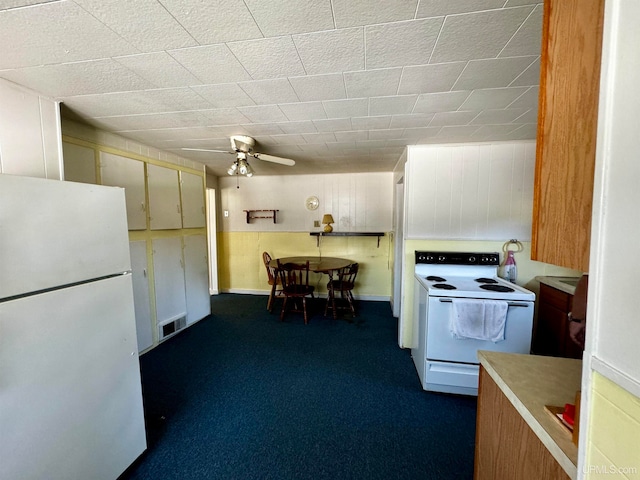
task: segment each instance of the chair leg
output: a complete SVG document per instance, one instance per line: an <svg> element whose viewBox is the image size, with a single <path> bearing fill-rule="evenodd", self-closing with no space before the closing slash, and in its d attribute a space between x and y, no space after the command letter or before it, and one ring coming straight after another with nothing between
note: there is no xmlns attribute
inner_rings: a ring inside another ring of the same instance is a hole
<svg viewBox="0 0 640 480"><path fill-rule="evenodd" d="M271 289L268 300L267 306L267 310L271 313L272 311L275 293L275 282Z"/></svg>
<svg viewBox="0 0 640 480"><path fill-rule="evenodd" d="M305 325L309 324L308 323L307 309L306 302L306 297L302 297L303 310L303 314L304 320Z"/></svg>
<svg viewBox="0 0 640 480"><path fill-rule="evenodd" d="M283 321L284 318L287 301L287 296L284 296L282 308L280 316L280 321Z"/></svg>
<svg viewBox="0 0 640 480"><path fill-rule="evenodd" d="M331 287L328 289L327 296L327 300L325 304L324 315L325 316L327 315L329 306L332 300L333 293L333 289Z"/></svg>
<svg viewBox="0 0 640 480"><path fill-rule="evenodd" d="M356 314L354 304L354 299L351 291L347 291L346 293L347 295L347 299L352 312L352 314L355 318Z"/></svg>

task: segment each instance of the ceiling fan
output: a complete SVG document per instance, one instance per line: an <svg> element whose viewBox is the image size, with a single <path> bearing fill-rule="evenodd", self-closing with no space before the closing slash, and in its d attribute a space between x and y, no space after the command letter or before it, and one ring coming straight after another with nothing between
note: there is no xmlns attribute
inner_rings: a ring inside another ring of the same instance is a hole
<svg viewBox="0 0 640 480"><path fill-rule="evenodd" d="M191 151L214 152L236 154L236 159L226 172L230 175L245 175L249 177L253 176L253 171L247 161L249 157L252 157L261 160L288 166L295 166L295 161L291 159L274 156L254 151L255 141L252 137L246 136L239 135L230 137L231 147L232 151L192 148L182 148L182 150Z"/></svg>

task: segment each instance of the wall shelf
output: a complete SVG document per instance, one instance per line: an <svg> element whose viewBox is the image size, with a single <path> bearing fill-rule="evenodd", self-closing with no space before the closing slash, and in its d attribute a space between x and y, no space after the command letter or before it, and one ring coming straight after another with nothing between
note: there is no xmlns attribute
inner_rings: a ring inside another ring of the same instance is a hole
<svg viewBox="0 0 640 480"><path fill-rule="evenodd" d="M252 219L273 219L273 224L277 223L277 219L276 215L279 210L265 209L267 210L243 210L246 214L246 221L248 225ZM270 212L269 215L263 213L265 212Z"/></svg>
<svg viewBox="0 0 640 480"><path fill-rule="evenodd" d="M380 242L380 238L386 234L383 232L331 232L327 233L323 232L310 232L310 236L316 236L317 246L319 246L320 237L329 236L362 236L377 237L377 246L379 249Z"/></svg>

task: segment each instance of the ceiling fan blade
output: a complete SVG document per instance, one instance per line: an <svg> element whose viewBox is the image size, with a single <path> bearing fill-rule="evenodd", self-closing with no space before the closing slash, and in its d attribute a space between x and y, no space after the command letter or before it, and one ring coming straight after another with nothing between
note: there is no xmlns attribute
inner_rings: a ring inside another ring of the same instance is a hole
<svg viewBox="0 0 640 480"><path fill-rule="evenodd" d="M219 153L233 153L235 152L230 152L227 150L218 150L210 149L190 148L181 148L181 150L190 151L210 152Z"/></svg>
<svg viewBox="0 0 640 480"><path fill-rule="evenodd" d="M280 164L290 166L295 166L295 161L291 159L284 158L266 154L260 153L254 153L253 156L258 159L266 161Z"/></svg>

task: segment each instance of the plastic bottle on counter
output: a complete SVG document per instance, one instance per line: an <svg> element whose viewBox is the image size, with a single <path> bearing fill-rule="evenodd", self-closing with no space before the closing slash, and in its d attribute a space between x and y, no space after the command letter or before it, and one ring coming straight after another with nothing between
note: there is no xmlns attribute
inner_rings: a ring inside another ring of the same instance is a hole
<svg viewBox="0 0 640 480"><path fill-rule="evenodd" d="M514 252L508 249L507 253L507 257L504 264L503 269L503 273L502 278L503 278L515 284L517 277L517 266L515 261Z"/></svg>

